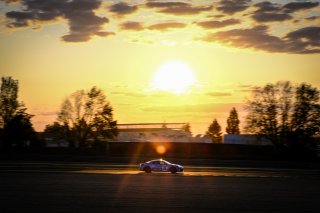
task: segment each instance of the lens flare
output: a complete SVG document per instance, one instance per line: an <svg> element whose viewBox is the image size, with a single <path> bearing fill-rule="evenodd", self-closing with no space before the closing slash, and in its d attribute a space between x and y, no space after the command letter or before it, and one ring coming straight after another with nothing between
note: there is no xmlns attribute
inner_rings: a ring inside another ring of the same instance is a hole
<svg viewBox="0 0 320 213"><path fill-rule="evenodd" d="M162 145L160 145L156 147L156 151L157 153L162 155L163 154L166 152L166 147Z"/></svg>

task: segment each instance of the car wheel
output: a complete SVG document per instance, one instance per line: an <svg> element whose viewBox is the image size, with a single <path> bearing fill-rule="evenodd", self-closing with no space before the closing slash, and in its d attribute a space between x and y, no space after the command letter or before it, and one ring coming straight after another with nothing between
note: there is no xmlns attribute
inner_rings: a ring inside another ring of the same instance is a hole
<svg viewBox="0 0 320 213"><path fill-rule="evenodd" d="M171 167L170 170L171 173L174 174L178 171L177 170L175 167Z"/></svg>
<svg viewBox="0 0 320 213"><path fill-rule="evenodd" d="M147 166L147 167L144 168L144 171L147 173L151 173L151 168Z"/></svg>

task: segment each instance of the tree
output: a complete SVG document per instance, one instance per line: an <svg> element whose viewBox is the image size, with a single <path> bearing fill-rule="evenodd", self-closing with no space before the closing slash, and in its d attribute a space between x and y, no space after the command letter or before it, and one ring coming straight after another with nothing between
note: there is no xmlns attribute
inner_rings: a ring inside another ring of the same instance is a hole
<svg viewBox="0 0 320 213"><path fill-rule="evenodd" d="M31 119L33 115L26 113L27 109L23 104L18 101L18 81L13 79L10 77L2 77L1 87L0 92L0 121L1 137L3 141L4 139L5 146L10 147L14 145L20 147L25 145L24 142L34 140L35 138L35 132L32 126Z"/></svg>
<svg viewBox="0 0 320 213"><path fill-rule="evenodd" d="M186 133L187 132L191 134L191 127L189 123L184 124L182 127L182 131L183 129Z"/></svg>
<svg viewBox="0 0 320 213"><path fill-rule="evenodd" d="M277 109L276 90L275 85L271 84L268 84L262 88L257 86L253 92L252 100L247 101L246 109L248 112L246 119L246 124L245 129L247 132L266 136L270 138L276 145L277 141L278 125L277 113Z"/></svg>
<svg viewBox="0 0 320 213"><path fill-rule="evenodd" d="M13 79L10 77L2 77L1 87L0 92L0 128L4 128L5 124L9 122L14 116L19 109L21 105L18 101L18 81Z"/></svg>
<svg viewBox="0 0 320 213"><path fill-rule="evenodd" d="M228 134L240 134L240 131L239 126L240 122L238 118L238 114L235 108L233 107L227 120L227 124L226 131Z"/></svg>
<svg viewBox="0 0 320 213"><path fill-rule="evenodd" d="M297 143L301 143L304 141L309 141L311 136L319 135L320 131L320 113L319 94L319 90L316 88L311 87L313 86L303 83L297 87L295 94L295 101L292 122L292 127L293 135Z"/></svg>
<svg viewBox="0 0 320 213"><path fill-rule="evenodd" d="M206 133L207 136L211 137L213 143L222 143L222 137L221 126L219 124L215 118L208 128L208 131Z"/></svg>
<svg viewBox="0 0 320 213"><path fill-rule="evenodd" d="M281 147L289 145L294 145L298 140L305 144L308 138L319 134L320 124L320 116L319 93L318 89L314 88L310 85L304 83L294 88L290 82L279 82L275 84L268 84L263 87L257 87L253 92L252 99L247 102L246 109L248 112L246 119L246 125L245 129L247 132L266 136L273 142L276 147Z"/></svg>
<svg viewBox="0 0 320 213"><path fill-rule="evenodd" d="M67 140L69 143L70 147L74 147L75 143L75 139L73 137L72 131L69 127L69 126L65 124L61 124L57 122L54 122L51 126L51 124L46 125L44 132L45 137L49 137L58 142L62 140Z"/></svg>
<svg viewBox="0 0 320 213"><path fill-rule="evenodd" d="M64 125L69 128L76 143L78 143L80 147L84 147L87 145L88 139L96 141L101 139L114 138L117 134L117 122L113 118L113 110L110 104L107 100L105 95L102 90L96 87L92 87L89 91L80 90L75 92L66 99L62 103L61 109L58 115L58 121L60 125Z"/></svg>

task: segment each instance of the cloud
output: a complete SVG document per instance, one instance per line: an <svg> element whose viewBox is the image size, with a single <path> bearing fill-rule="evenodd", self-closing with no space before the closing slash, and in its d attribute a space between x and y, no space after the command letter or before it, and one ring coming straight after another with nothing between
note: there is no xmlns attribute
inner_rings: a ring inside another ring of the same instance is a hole
<svg viewBox="0 0 320 213"><path fill-rule="evenodd" d="M157 12L168 14L177 15L191 15L200 13L205 11L209 11L212 10L213 6L193 7L192 4L183 2L147 2L146 5L147 7L152 8L157 8L159 9Z"/></svg>
<svg viewBox="0 0 320 213"><path fill-rule="evenodd" d="M191 5L189 3L181 2L163 2L159 1L159 2L157 1L153 2L155 1L150 1L146 3L146 6L152 8L162 8L179 7L186 7Z"/></svg>
<svg viewBox="0 0 320 213"><path fill-rule="evenodd" d="M187 25L186 24L177 22L169 22L165 23L162 23L151 25L147 28L150 30L154 30L165 31L172 29L183 28Z"/></svg>
<svg viewBox="0 0 320 213"><path fill-rule="evenodd" d="M301 10L305 10L313 8L318 6L320 4L316 2L293 2L283 5L278 4L269 2L268 1L264 1L256 4L254 6L258 8L255 12L254 11L252 17L255 21L260 22L267 22L282 21L294 19L293 18L291 14L294 12Z"/></svg>
<svg viewBox="0 0 320 213"><path fill-rule="evenodd" d="M233 19L226 19L228 20L218 21L210 21L196 22L197 25L202 27L205 28L209 28L207 29L214 28L220 28L225 27L231 25L239 24L240 22L239 20Z"/></svg>
<svg viewBox="0 0 320 213"><path fill-rule="evenodd" d="M9 18L16 19L15 22L14 22L7 24L7 27L12 28L26 27L29 26L29 20L32 20L34 18L33 14L29 12L12 11L7 13L6 12L6 17Z"/></svg>
<svg viewBox="0 0 320 213"><path fill-rule="evenodd" d="M240 88L235 91L240 92L247 92L245 93L250 92L251 92L256 89L255 88L255 87L251 85L238 85L238 88Z"/></svg>
<svg viewBox="0 0 320 213"><path fill-rule="evenodd" d="M232 15L232 14L246 10L249 6L249 3L251 3L251 0L221 0L218 4L217 10L222 12L226 14Z"/></svg>
<svg viewBox="0 0 320 213"><path fill-rule="evenodd" d="M122 23L120 26L121 29L125 30L140 31L144 29L143 24L140 22L124 22L126 23Z"/></svg>
<svg viewBox="0 0 320 213"><path fill-rule="evenodd" d="M191 15L200 13L206 11L210 11L212 8L212 6L200 7L184 6L182 7L172 7L164 9L163 9L157 12L159 12L168 14L179 15Z"/></svg>
<svg viewBox="0 0 320 213"><path fill-rule="evenodd" d="M11 3L19 2L21 0L0 0L1 1L3 1L8 4Z"/></svg>
<svg viewBox="0 0 320 213"><path fill-rule="evenodd" d="M137 11L138 10L138 6L135 5L131 6L128 4L124 2L120 2L116 4L115 4L110 7L110 11L119 15L125 15L133 13Z"/></svg>
<svg viewBox="0 0 320 213"><path fill-rule="evenodd" d="M305 20L313 21L319 19L320 19L320 16L312 16L304 19L307 19Z"/></svg>
<svg viewBox="0 0 320 213"><path fill-rule="evenodd" d="M215 97L222 97L231 96L232 94L231 93L223 92L210 92L205 94L208 96Z"/></svg>
<svg viewBox="0 0 320 213"><path fill-rule="evenodd" d="M207 35L201 39L208 42L218 42L226 44L232 46L240 48L248 48L270 52L276 52L297 53L301 54L320 53L320 27L308 27L299 29L291 32L282 38L275 36L269 34L267 26L258 26L253 28L247 29L236 29L207 34Z"/></svg>
<svg viewBox="0 0 320 213"><path fill-rule="evenodd" d="M268 22L281 21L290 20L293 18L290 14L283 12L282 11L281 5L266 1L264 2L258 3L254 5L254 6L258 8L253 14L252 17L256 22Z"/></svg>
<svg viewBox="0 0 320 213"><path fill-rule="evenodd" d="M253 5L259 9L255 11L257 12L277 12L281 10L281 5L273 3L266 1L262 2Z"/></svg>
<svg viewBox="0 0 320 213"><path fill-rule="evenodd" d="M59 18L63 18L68 20L69 28L69 34L62 36L62 39L67 42L81 42L90 40L92 36L96 35L100 36L104 36L112 34L112 33L102 31L102 26L110 21L105 17L99 17L93 12L101 6L101 0L94 0L90 1L84 0L71 1L67 0L52 0L48 1L38 0L20 0L23 7L23 11L11 11L6 13L6 17L14 20L6 26L11 28L24 27L28 26L41 23L44 21L54 21Z"/></svg>
<svg viewBox="0 0 320 213"><path fill-rule="evenodd" d="M201 104L185 105L165 106L152 106L144 107L140 110L147 112L168 113L223 113L228 111L233 107L240 108L244 105L241 103L209 103L207 104Z"/></svg>
<svg viewBox="0 0 320 213"><path fill-rule="evenodd" d="M255 12L252 16L253 19L258 22L269 22L280 21L291 20L293 17L291 15L284 13L275 13L259 12Z"/></svg>
<svg viewBox="0 0 320 213"><path fill-rule="evenodd" d="M283 6L283 8L290 12L294 12L300 10L304 10L313 8L318 6L320 4L317 2L293 2L289 3Z"/></svg>
<svg viewBox="0 0 320 213"><path fill-rule="evenodd" d="M295 31L288 33L285 37L289 42L289 49L294 52L303 53L320 53L320 27L316 26L310 26L312 27L307 27L299 29Z"/></svg>
<svg viewBox="0 0 320 213"><path fill-rule="evenodd" d="M142 97L146 97L146 95L141 93L127 92L111 92L111 94L118 95L120 95L132 97L136 97L140 98Z"/></svg>

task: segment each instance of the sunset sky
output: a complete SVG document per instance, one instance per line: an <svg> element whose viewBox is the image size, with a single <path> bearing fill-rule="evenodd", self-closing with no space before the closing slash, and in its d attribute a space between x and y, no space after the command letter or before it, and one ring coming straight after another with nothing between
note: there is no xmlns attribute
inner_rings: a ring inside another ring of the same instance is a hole
<svg viewBox="0 0 320 213"><path fill-rule="evenodd" d="M224 133L226 120L232 107L237 107L242 123L245 113L242 107L252 87L287 80L295 84L306 82L320 89L320 5L318 0L302 1L289 0L269 1L243 0L177 0L173 1L139 0L127 1L107 0L0 0L0 76L11 76L20 82L19 100L24 102L31 114L35 115L32 121L36 130L40 131L55 120L63 99L77 90L90 88L96 86L103 89L114 109L115 119L120 123L163 122L190 122L193 134L204 134L214 117L222 125Z"/></svg>

